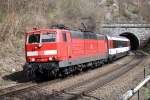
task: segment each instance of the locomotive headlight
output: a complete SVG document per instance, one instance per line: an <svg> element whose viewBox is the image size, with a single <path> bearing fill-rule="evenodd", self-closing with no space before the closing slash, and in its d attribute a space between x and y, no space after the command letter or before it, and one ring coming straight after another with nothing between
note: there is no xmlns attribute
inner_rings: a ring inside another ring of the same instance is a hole
<svg viewBox="0 0 150 100"><path fill-rule="evenodd" d="M31 61L34 62L35 60L35 58L32 58Z"/></svg>
<svg viewBox="0 0 150 100"><path fill-rule="evenodd" d="M42 44L39 44L38 47L41 48L42 46Z"/></svg>
<svg viewBox="0 0 150 100"><path fill-rule="evenodd" d="M49 60L52 61L54 59L51 57L49 57Z"/></svg>

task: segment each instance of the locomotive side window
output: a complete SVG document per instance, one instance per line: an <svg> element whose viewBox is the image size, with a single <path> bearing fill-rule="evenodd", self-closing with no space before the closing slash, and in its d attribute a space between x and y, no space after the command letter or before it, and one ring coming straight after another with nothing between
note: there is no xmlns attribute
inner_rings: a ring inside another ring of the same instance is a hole
<svg viewBox="0 0 150 100"><path fill-rule="evenodd" d="M43 43L44 42L55 42L56 40L56 33L54 32L50 32L48 33L43 33L41 37Z"/></svg>
<svg viewBox="0 0 150 100"><path fill-rule="evenodd" d="M90 37L88 32L84 32L84 39L89 39L89 37Z"/></svg>
<svg viewBox="0 0 150 100"><path fill-rule="evenodd" d="M71 31L71 37L74 39L83 39L83 37L84 37L82 32Z"/></svg>
<svg viewBox="0 0 150 100"><path fill-rule="evenodd" d="M39 43L40 41L40 34L31 34L33 35L29 35L28 43Z"/></svg>
<svg viewBox="0 0 150 100"><path fill-rule="evenodd" d="M117 45L117 41L115 40L113 40L113 48L117 48L118 46Z"/></svg>
<svg viewBox="0 0 150 100"><path fill-rule="evenodd" d="M85 32L84 33L84 39L88 39L97 40L97 35L95 33Z"/></svg>
<svg viewBox="0 0 150 100"><path fill-rule="evenodd" d="M105 36L99 35L100 34L96 34L97 38L97 40L105 40Z"/></svg>
<svg viewBox="0 0 150 100"><path fill-rule="evenodd" d="M97 38L96 39L96 34L94 33L90 33L89 35L89 39L96 40Z"/></svg>
<svg viewBox="0 0 150 100"><path fill-rule="evenodd" d="M113 40L113 48L115 48L126 47L127 45L126 46L127 42L125 41L123 41Z"/></svg>
<svg viewBox="0 0 150 100"><path fill-rule="evenodd" d="M66 42L67 40L66 33L64 32L62 32L63 40L64 41Z"/></svg>

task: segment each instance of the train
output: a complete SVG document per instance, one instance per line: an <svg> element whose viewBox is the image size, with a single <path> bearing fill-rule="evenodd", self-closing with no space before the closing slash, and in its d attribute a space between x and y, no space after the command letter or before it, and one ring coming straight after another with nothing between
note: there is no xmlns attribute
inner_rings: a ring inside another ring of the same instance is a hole
<svg viewBox="0 0 150 100"><path fill-rule="evenodd" d="M121 57L125 56L129 53L130 49L130 41L128 38L120 36L114 36L103 34L96 33L88 31L80 31L78 30L76 31L68 29L65 27L53 27L51 28L43 29L39 29L35 28L31 31L25 33L25 50L26 62L24 66L23 65L23 70L28 77L39 77L46 78L51 77L66 76L75 72L79 71L79 72L85 69L90 68L96 68L103 65L103 64L111 62Z"/></svg>

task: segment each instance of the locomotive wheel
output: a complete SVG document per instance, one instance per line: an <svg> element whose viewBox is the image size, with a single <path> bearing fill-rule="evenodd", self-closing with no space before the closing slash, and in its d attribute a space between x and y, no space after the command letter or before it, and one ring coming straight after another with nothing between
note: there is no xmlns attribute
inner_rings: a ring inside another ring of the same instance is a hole
<svg viewBox="0 0 150 100"><path fill-rule="evenodd" d="M59 69L54 69L48 72L49 73L48 77L55 78L58 76Z"/></svg>
<svg viewBox="0 0 150 100"><path fill-rule="evenodd" d="M60 68L59 77L63 78L67 77L70 73L68 68L62 68L61 70Z"/></svg>
<svg viewBox="0 0 150 100"><path fill-rule="evenodd" d="M43 77L43 74L41 73L37 70L35 73L36 77L36 79L40 79L40 81Z"/></svg>
<svg viewBox="0 0 150 100"><path fill-rule="evenodd" d="M24 76L26 79L27 80L31 80L36 78L35 71L31 66L31 68L29 67L25 67L23 70Z"/></svg>
<svg viewBox="0 0 150 100"><path fill-rule="evenodd" d="M44 70L43 73L42 73L38 71L36 71L36 78L39 79L43 79L56 78L58 75L58 70L54 69L56 70Z"/></svg>
<svg viewBox="0 0 150 100"><path fill-rule="evenodd" d="M31 71L27 71L23 73L25 74L24 75L26 79L27 80L32 80L36 79L36 75L35 72Z"/></svg>
<svg viewBox="0 0 150 100"><path fill-rule="evenodd" d="M113 62L113 58L109 58L108 63L112 64L111 63Z"/></svg>

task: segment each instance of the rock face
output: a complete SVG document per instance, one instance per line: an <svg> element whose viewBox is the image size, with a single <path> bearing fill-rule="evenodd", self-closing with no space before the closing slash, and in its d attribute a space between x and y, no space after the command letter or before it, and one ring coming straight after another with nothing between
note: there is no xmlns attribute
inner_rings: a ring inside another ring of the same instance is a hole
<svg viewBox="0 0 150 100"><path fill-rule="evenodd" d="M120 21L137 21L135 22L145 21L142 19L146 19L146 13L144 17L143 15L143 11L149 8L148 6L149 6L148 0L145 0L143 3L142 0L101 0L100 4L99 2L99 7L100 5L102 10L103 8L104 12L104 17L105 21L117 21L115 22Z"/></svg>

